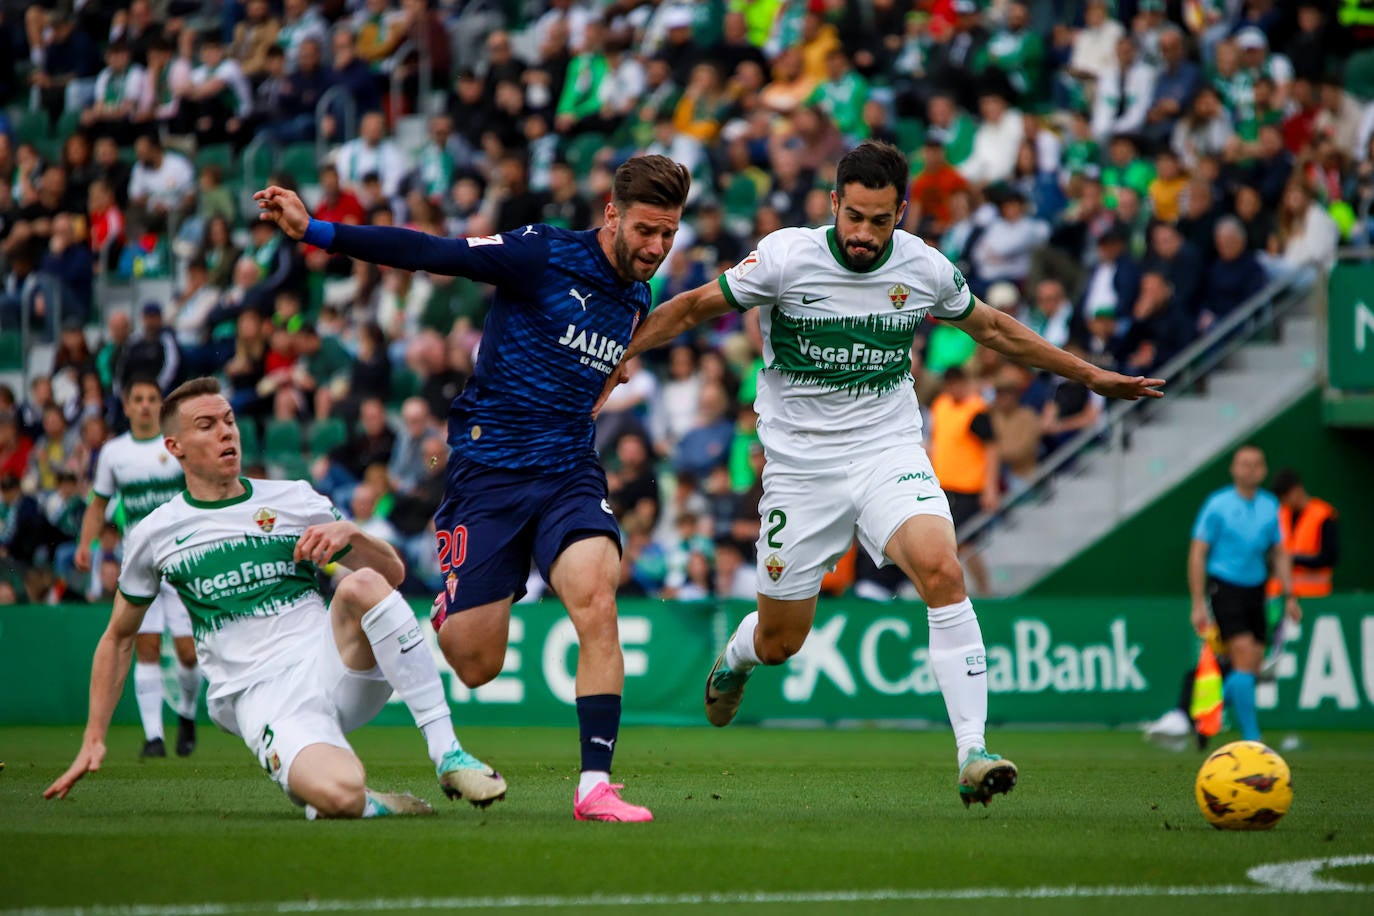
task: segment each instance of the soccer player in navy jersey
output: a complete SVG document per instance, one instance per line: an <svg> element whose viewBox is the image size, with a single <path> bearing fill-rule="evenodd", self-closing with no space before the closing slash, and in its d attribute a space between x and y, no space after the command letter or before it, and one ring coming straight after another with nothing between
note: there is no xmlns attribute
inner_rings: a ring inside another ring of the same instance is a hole
<svg viewBox="0 0 1374 916"><path fill-rule="evenodd" d="M256 193L261 218L276 223L287 235L328 251L395 268L466 277L496 286L473 377L450 408L448 440L451 449L445 498L436 515L437 548L447 587L436 601L433 621L445 656L465 685L476 687L495 678L504 663L512 602L523 596L531 558L567 608L580 642L576 681L582 773L573 804L578 820L650 821L649 809L624 802L609 776L620 719L624 676L615 601L620 561L619 527L607 503L607 483L593 447L592 406L651 301L648 282L671 249L690 184L689 171L665 156L633 157L617 169L602 229L578 232L537 224L494 236L449 239L398 228L353 226L313 220L297 194L275 186Z"/></svg>

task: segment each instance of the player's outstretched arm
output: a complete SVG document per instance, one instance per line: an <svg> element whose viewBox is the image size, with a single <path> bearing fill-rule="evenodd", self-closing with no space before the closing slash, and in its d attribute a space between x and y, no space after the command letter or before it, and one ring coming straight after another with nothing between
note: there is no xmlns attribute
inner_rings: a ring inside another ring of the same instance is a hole
<svg viewBox="0 0 1374 916"><path fill-rule="evenodd" d="M372 263L404 270L465 277L488 283L527 282L538 275L543 264L545 250L537 247L538 231L533 232L519 244L504 236L475 240L446 238L403 228L375 226L359 226L313 220L297 193L273 185L255 194L260 220L274 222L287 236L329 251Z"/></svg>
<svg viewBox="0 0 1374 916"><path fill-rule="evenodd" d="M321 567L335 559L342 559L341 553L347 552L348 559L345 565L353 569L366 567L378 571L394 588L400 586L405 576L404 564L396 550L388 543L364 532L354 522L342 520L309 526L297 541L294 557L297 561L307 560Z"/></svg>
<svg viewBox="0 0 1374 916"><path fill-rule="evenodd" d="M599 413L615 387L628 380L627 364L634 357L648 350L664 345L688 330L733 310L718 281L713 280L695 289L679 294L653 310L636 329L618 366L613 370L593 408L593 418Z"/></svg>
<svg viewBox="0 0 1374 916"><path fill-rule="evenodd" d="M1207 541L1195 538L1190 543L1189 555L1187 565L1187 577L1190 593L1190 619L1195 631L1200 635L1204 633L1211 618L1210 612L1206 601L1206 565L1211 546Z"/></svg>
<svg viewBox="0 0 1374 916"><path fill-rule="evenodd" d="M91 572L91 543L98 537L104 521L109 499L92 492L82 520L78 541L78 546L73 563L80 572Z"/></svg>
<svg viewBox="0 0 1374 916"><path fill-rule="evenodd" d="M110 621L95 650L92 666L88 720L81 747L74 761L67 771L45 790L44 798L64 798L75 784L88 773L98 771L106 752L105 739L114 709L122 692L132 658L134 639L149 604L136 604L117 591Z"/></svg>
<svg viewBox="0 0 1374 916"><path fill-rule="evenodd" d="M1065 378L1085 384L1096 393L1110 398L1136 400L1142 397L1163 398L1163 392L1159 390L1166 380L1141 376L1131 377L1101 369L1051 344L1012 318L975 298L973 311L961 321L961 327L977 342L1004 355L1015 362L1034 368L1053 372Z"/></svg>

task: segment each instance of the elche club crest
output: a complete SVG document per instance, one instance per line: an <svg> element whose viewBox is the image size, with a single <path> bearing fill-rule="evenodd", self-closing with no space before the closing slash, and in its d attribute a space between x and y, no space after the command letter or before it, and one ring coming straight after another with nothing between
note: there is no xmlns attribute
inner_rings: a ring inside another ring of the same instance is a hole
<svg viewBox="0 0 1374 916"><path fill-rule="evenodd" d="M785 563L777 553L773 553L765 559L764 566L770 578L775 582L779 580L785 569Z"/></svg>
<svg viewBox="0 0 1374 916"><path fill-rule="evenodd" d="M900 283L895 283L887 289L887 294L894 309L903 309L908 298L911 293L911 289Z"/></svg>
<svg viewBox="0 0 1374 916"><path fill-rule="evenodd" d="M270 534L274 529L277 518L277 514L275 510L265 507L263 507L253 514L253 519L261 531L266 534Z"/></svg>

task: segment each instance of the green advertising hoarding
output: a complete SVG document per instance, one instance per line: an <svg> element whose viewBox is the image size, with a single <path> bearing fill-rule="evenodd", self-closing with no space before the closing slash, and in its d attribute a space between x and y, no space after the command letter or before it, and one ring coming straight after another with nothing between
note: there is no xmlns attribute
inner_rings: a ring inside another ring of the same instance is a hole
<svg viewBox="0 0 1374 916"><path fill-rule="evenodd" d="M1349 391L1374 391L1374 263L1342 262L1333 267L1329 278L1328 343L1329 379L1332 388Z"/></svg>
<svg viewBox="0 0 1374 916"><path fill-rule="evenodd" d="M1153 718L1175 703L1184 674L1196 661L1197 642L1188 625L1186 601L1175 599L1083 599L979 601L977 605L987 648L991 722L998 726L1069 724L1118 726ZM884 725L944 724L944 707L929 664L924 607L837 599L823 602L804 650L781 670L761 671L751 682L739 723L790 724L863 722ZM1261 721L1268 728L1374 728L1374 597L1350 595L1305 603L1305 620L1284 645L1274 682L1260 686ZM625 719L630 723L700 724L703 676L730 629L750 605L627 601L620 606L626 674ZM90 656L109 613L104 607L0 607L0 724L81 723L85 716ZM477 725L567 725L573 722L576 635L559 604L549 601L514 608L506 666L499 678L473 691L464 687L443 662L430 631L431 642L458 722ZM405 707L394 701L377 720L379 724L408 724ZM125 691L115 721L136 722L130 689Z"/></svg>

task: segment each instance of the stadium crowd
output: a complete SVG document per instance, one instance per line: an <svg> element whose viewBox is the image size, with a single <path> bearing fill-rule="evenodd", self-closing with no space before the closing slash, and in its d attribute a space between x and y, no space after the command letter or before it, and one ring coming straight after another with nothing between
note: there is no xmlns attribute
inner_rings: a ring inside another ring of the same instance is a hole
<svg viewBox="0 0 1374 916"><path fill-rule="evenodd" d="M834 162L860 139L887 139L909 155L913 170L905 224L957 263L975 293L1056 343L1128 374L1152 374L1277 276L1328 268L1342 236L1362 238L1374 191L1374 76L1370 4L1358 2L1019 0L709 0L452 0L134 0L128 3L0 3L0 335L25 366L0 393L0 603L108 598L118 569L118 513L103 535L89 578L71 566L86 493L102 443L126 427L118 398L125 379L153 375L164 390L201 373L222 376L240 418L251 474L309 479L371 532L403 545L414 595L439 589L431 519L444 487L446 409L471 372L489 290L467 280L382 269L288 241L245 206L250 181L300 189L320 219L479 237L540 222L580 229L599 225L615 165L638 152L661 152L689 166L695 180L683 229L653 286L658 301L707 281L779 226L829 224ZM731 316L642 360L598 421L597 436L625 546L622 592L682 599L751 595L762 457L751 408L763 348L756 315ZM1099 419L1098 399L1080 386L1034 376L976 348L955 326L927 321L912 366L924 404L940 393L983 399L977 432L1001 457L983 508L1024 482L1047 453ZM169 281L171 296L110 308L114 292ZM834 588L875 578L864 557ZM34 366L28 350L53 353L51 365Z"/></svg>

